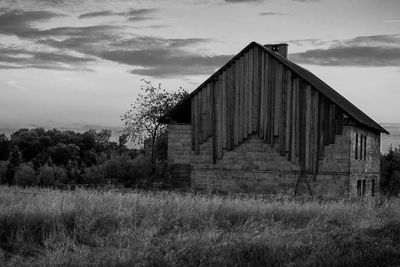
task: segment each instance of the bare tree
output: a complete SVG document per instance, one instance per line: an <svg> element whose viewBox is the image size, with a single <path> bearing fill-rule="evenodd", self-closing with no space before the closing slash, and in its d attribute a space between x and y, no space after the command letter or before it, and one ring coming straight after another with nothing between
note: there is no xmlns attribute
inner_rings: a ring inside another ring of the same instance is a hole
<svg viewBox="0 0 400 267"><path fill-rule="evenodd" d="M155 150L157 139L159 137L166 131L166 125L160 123L158 120L188 94L183 88L179 88L177 91L169 92L160 86L162 85L155 86L149 81L142 79L143 85L140 86L141 94L140 92L135 101L127 112L121 116L121 119L124 123L124 132L129 135L130 139L137 144L144 144L145 140L150 140L151 144L151 158L153 170L155 170L156 155Z"/></svg>

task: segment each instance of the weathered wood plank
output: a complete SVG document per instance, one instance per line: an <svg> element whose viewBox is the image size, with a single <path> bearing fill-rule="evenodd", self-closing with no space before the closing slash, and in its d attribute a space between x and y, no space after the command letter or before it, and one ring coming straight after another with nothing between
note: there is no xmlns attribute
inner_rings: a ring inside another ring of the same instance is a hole
<svg viewBox="0 0 400 267"><path fill-rule="evenodd" d="M211 84L210 96L211 104L211 115L212 137L213 157L213 164L216 164L218 156L218 151L217 153L218 148L217 143L217 116L216 109L217 111L216 104L217 106L216 91L216 81L213 81Z"/></svg>
<svg viewBox="0 0 400 267"><path fill-rule="evenodd" d="M307 171L310 170L311 143L311 110L312 104L311 87L310 85L306 85L305 90L306 88L305 95L306 100L305 107L305 154L304 158L305 162L305 168Z"/></svg>
<svg viewBox="0 0 400 267"><path fill-rule="evenodd" d="M195 149L195 141L196 131L195 124L196 126L195 119L196 121L195 104L195 97L192 97L191 100L191 133L191 142L193 152Z"/></svg>
<svg viewBox="0 0 400 267"><path fill-rule="evenodd" d="M291 72L292 71L288 70L285 77L286 81L286 93L287 91L286 98L287 96L286 105L286 118L285 139L285 151L288 155L289 160L290 159L290 155L291 133L292 121L291 123L292 113L292 108L293 104L292 99L292 89L291 76Z"/></svg>
<svg viewBox="0 0 400 267"><path fill-rule="evenodd" d="M274 146L274 131L275 111L275 105L276 77L275 79L277 63L275 59L272 59L270 56L269 67L270 71L269 76L269 108L268 112L269 116L269 129L268 138L267 142Z"/></svg>
<svg viewBox="0 0 400 267"><path fill-rule="evenodd" d="M264 114L265 104L265 77L265 55L263 51L261 51L260 54L261 59L260 66L260 99L259 118L259 136L260 138L264 138L264 133L265 133L264 129L264 125L265 119L264 118L265 112Z"/></svg>
<svg viewBox="0 0 400 267"><path fill-rule="evenodd" d="M238 131L238 139L239 143L243 142L243 104L244 98L243 91L244 93L243 86L243 55L239 60L239 69L238 73L239 83L239 99L238 106L239 104L238 110L239 108L238 114L239 112Z"/></svg>
<svg viewBox="0 0 400 267"><path fill-rule="evenodd" d="M287 100L287 88L286 73L288 70L284 67L282 65L282 75L281 84L282 82L281 110L279 132L279 147L280 153L283 157L285 154L285 149L286 129L286 120Z"/></svg>
<svg viewBox="0 0 400 267"><path fill-rule="evenodd" d="M264 117L264 141L266 141L267 142L269 130L269 112L270 102L269 94L270 96L269 83L269 78L270 80L269 71L270 70L269 63L269 56L268 54L264 52L265 65L264 74L264 93L265 97L264 102L264 111L263 109Z"/></svg>
<svg viewBox="0 0 400 267"><path fill-rule="evenodd" d="M217 106L218 114L217 112L218 123L217 121L218 129L217 135L218 139L218 145L217 143L218 149L218 159L222 159L223 136L223 107L222 102L223 104L222 97L223 93L222 80L222 75L221 73L218 77L217 84L217 92L216 90L217 98Z"/></svg>
<svg viewBox="0 0 400 267"><path fill-rule="evenodd" d="M235 112L234 108L235 102L235 79L234 75L235 71L235 63L232 63L232 64L229 69L230 69L229 74L230 72L230 82L229 80L230 85L229 90L230 88L230 102L229 100L230 106L230 124L229 122L230 130L230 141L229 139L230 144L230 148L233 149L234 147L235 132L234 130Z"/></svg>
<svg viewBox="0 0 400 267"><path fill-rule="evenodd" d="M242 123L243 130L243 137L246 138L248 137L248 117L249 119L248 110L249 112L248 103L249 94L248 92L249 88L248 75L248 65L249 67L248 60L248 52L245 52L243 58L243 125Z"/></svg>
<svg viewBox="0 0 400 267"><path fill-rule="evenodd" d="M251 135L253 131L253 72L254 68L253 61L253 49L249 49L248 66L248 110L248 134Z"/></svg>
<svg viewBox="0 0 400 267"><path fill-rule="evenodd" d="M258 120L259 111L258 113L259 103L259 59L258 52L259 48L256 46L252 49L253 51L253 73L252 77L253 83L253 94L252 115L252 133L257 132L258 134L259 127L258 122L259 118Z"/></svg>
<svg viewBox="0 0 400 267"><path fill-rule="evenodd" d="M195 129L195 153L198 154L199 154L200 150L200 135L199 137L200 129L200 113L199 96L198 94L194 96L195 100L195 124L196 122Z"/></svg>
<svg viewBox="0 0 400 267"><path fill-rule="evenodd" d="M274 125L274 136L277 137L279 136L279 131L281 118L282 92L282 64L278 63L277 66L277 70L275 78L276 78L275 87L275 100L274 104L275 108Z"/></svg>
<svg viewBox="0 0 400 267"><path fill-rule="evenodd" d="M291 130L292 128L291 141L291 161L295 163L297 163L297 156L296 158L297 153L297 149L296 140L298 130L297 125L298 125L297 118L298 110L297 105L298 99L298 90L297 79L294 77L292 77L292 86L293 90L292 101L292 123Z"/></svg>
<svg viewBox="0 0 400 267"><path fill-rule="evenodd" d="M234 146L236 147L239 143L239 109L240 97L239 93L240 89L239 74L239 63L238 59L235 63L234 77L235 89L234 96L235 94L234 111Z"/></svg>
<svg viewBox="0 0 400 267"><path fill-rule="evenodd" d="M226 71L223 71L222 76L222 148L225 149L226 149L226 144L227 136L226 127L227 105L226 100L227 82L227 75Z"/></svg>

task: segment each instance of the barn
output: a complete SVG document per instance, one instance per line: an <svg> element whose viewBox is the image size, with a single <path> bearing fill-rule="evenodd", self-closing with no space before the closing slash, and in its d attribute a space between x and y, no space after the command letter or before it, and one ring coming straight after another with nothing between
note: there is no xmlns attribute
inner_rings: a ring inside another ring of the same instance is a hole
<svg viewBox="0 0 400 267"><path fill-rule="evenodd" d="M324 82L307 70L287 59L288 44L276 44L262 45L253 41L205 81L187 97L161 118L160 122L168 124L168 159L171 183L175 186L207 191L300 194L333 198L340 197L373 196L379 194L380 161L380 143L381 133L389 134L386 130Z"/></svg>

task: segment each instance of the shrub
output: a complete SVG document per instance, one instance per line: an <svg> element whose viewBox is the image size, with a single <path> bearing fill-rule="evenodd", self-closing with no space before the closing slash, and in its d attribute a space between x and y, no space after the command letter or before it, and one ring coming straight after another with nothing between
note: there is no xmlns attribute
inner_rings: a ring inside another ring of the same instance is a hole
<svg viewBox="0 0 400 267"><path fill-rule="evenodd" d="M67 182L67 176L65 171L64 168L56 166L50 166L47 164L43 166L40 169L38 177L39 184L43 186L51 186L63 184L63 183Z"/></svg>
<svg viewBox="0 0 400 267"><path fill-rule="evenodd" d="M400 194L400 147L396 148L391 147L387 154L381 156L381 184L380 188L385 194L392 195L396 195Z"/></svg>
<svg viewBox="0 0 400 267"><path fill-rule="evenodd" d="M2 184L6 183L7 179L7 171L9 163L8 161L0 161L0 183Z"/></svg>
<svg viewBox="0 0 400 267"><path fill-rule="evenodd" d="M104 167L102 166L93 165L93 166L85 168L83 174L81 175L82 179L82 182L86 184L98 184L105 183L104 171Z"/></svg>
<svg viewBox="0 0 400 267"><path fill-rule="evenodd" d="M36 184L37 180L36 181L36 176L35 172L33 168L30 164L21 164L17 169L14 176L14 184L24 186L31 186L35 184Z"/></svg>
<svg viewBox="0 0 400 267"><path fill-rule="evenodd" d="M146 180L150 178L152 170L151 164L151 160L141 155L132 160L126 156L118 156L113 158L109 160L104 163L104 173L106 178L114 178L118 180L118 182L122 183L128 186L131 186L135 184L140 180Z"/></svg>

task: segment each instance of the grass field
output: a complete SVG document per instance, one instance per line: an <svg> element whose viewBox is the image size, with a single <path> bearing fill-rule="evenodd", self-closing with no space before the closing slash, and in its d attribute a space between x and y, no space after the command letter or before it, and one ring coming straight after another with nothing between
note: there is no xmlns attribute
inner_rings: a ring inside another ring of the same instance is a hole
<svg viewBox="0 0 400 267"><path fill-rule="evenodd" d="M256 197L214 196L159 192L149 193L137 192L127 193L86 191L82 190L69 192L46 189L26 189L15 187L0 187L0 261L5 265L94 265L113 266L117 265L154 266L400 266L400 199L352 201L347 200L324 202L318 201L294 200L281 196L262 199Z"/></svg>

